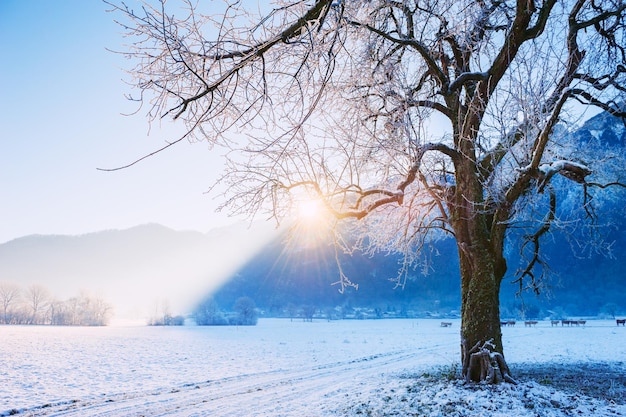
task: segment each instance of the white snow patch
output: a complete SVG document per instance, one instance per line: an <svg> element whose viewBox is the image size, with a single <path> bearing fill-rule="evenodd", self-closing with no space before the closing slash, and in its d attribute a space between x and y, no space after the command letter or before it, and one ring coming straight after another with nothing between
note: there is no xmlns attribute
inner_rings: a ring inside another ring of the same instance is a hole
<svg viewBox="0 0 626 417"><path fill-rule="evenodd" d="M0 415L67 416L406 416L626 416L624 396L626 389L626 328L615 326L615 321L590 321L579 327L551 327L549 320L531 328L520 326L503 328L506 358L520 385L483 386L463 383L451 377L458 374L459 348L459 320L452 320L452 327L441 327L438 320L389 320L318 322L307 323L285 319L261 319L256 327L116 327L100 328L22 327L0 326Z"/></svg>
<svg viewBox="0 0 626 417"><path fill-rule="evenodd" d="M594 139L598 140L601 136L603 132L604 131L598 130L589 130L589 132L594 138Z"/></svg>

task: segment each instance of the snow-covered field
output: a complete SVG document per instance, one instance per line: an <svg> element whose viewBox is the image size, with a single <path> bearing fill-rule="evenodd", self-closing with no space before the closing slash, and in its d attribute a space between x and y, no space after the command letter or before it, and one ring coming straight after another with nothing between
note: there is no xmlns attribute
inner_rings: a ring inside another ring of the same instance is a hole
<svg viewBox="0 0 626 417"><path fill-rule="evenodd" d="M0 326L0 416L350 416L626 416L626 328L616 326L614 321L589 321L582 327L551 327L549 322L539 322L536 327L503 327L506 358L519 385L480 386L463 384L450 378L456 372L459 359L459 321L453 321L452 327L441 327L438 320L319 321L310 323L285 319L261 319L256 327L106 327L96 328Z"/></svg>

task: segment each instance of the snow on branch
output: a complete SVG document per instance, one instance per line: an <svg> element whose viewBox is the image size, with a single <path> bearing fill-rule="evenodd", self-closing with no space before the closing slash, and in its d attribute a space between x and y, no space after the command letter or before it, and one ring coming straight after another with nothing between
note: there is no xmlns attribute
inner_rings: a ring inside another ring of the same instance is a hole
<svg viewBox="0 0 626 417"><path fill-rule="evenodd" d="M551 163L543 164L538 167L540 175L539 176L539 192L542 192L545 186L550 180L554 174L558 173L567 178L581 184L586 184L586 177L592 173L592 170L583 164L567 160L556 160Z"/></svg>
<svg viewBox="0 0 626 417"><path fill-rule="evenodd" d="M458 76L455 80L450 83L448 87L448 94L450 94L456 90L461 88L465 83L472 81L476 82L477 81L487 80L489 76L489 72L464 72Z"/></svg>
<svg viewBox="0 0 626 417"><path fill-rule="evenodd" d="M533 169L532 164L517 169L518 172L524 175L529 175L538 179L538 192L542 192L555 174L559 174L567 178L580 184L588 185L588 184L585 178L593 172L587 165L581 163L568 160L556 160L550 163L545 163L538 166L536 170Z"/></svg>

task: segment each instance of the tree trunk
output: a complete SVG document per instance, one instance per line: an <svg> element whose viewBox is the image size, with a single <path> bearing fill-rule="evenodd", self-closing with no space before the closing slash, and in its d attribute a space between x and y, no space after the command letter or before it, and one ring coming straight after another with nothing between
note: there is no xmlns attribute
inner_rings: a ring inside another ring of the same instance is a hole
<svg viewBox="0 0 626 417"><path fill-rule="evenodd" d="M506 263L502 255L503 248L502 244L506 227L498 227L497 217L484 203L485 192L476 172L475 158L464 157L455 160L455 175L457 186L448 203L451 223L455 236L459 255L461 282L461 355L463 376L466 381L483 382L497 382L501 379L513 381L508 374L508 368L504 360L500 320L499 301L500 283L506 271ZM475 123L464 123L462 132L457 135L457 144L463 156L475 155L476 132L478 132L482 108L479 106L469 111Z"/></svg>
<svg viewBox="0 0 626 417"><path fill-rule="evenodd" d="M482 236L470 246L461 241L458 245L461 270L461 288L462 296L461 313L462 317L461 334L462 372L466 381L493 383L503 381L515 383L504 360L499 309L499 298L500 284L503 273L497 268L496 257L488 247L488 236Z"/></svg>

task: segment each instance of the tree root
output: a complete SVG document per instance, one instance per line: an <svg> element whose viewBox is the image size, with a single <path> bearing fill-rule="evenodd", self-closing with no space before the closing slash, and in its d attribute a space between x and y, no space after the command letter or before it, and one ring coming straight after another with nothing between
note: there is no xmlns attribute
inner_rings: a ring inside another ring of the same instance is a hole
<svg viewBox="0 0 626 417"><path fill-rule="evenodd" d="M492 351L494 347L490 340L482 344L478 343L471 349L468 352L469 357L464 367L464 377L466 382L478 382L492 384L501 382L505 382L517 385L517 381L514 380L510 374L510 371L502 354L501 353Z"/></svg>

